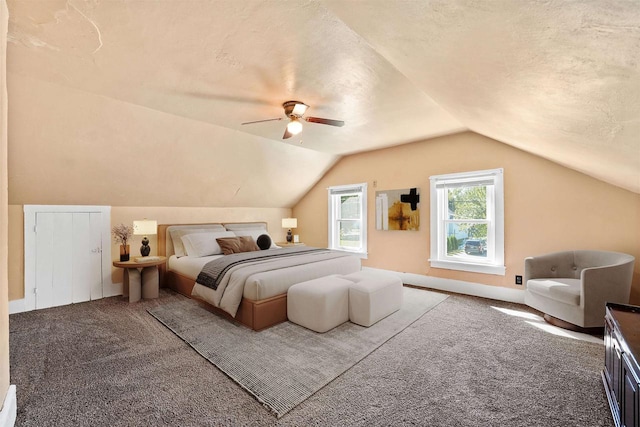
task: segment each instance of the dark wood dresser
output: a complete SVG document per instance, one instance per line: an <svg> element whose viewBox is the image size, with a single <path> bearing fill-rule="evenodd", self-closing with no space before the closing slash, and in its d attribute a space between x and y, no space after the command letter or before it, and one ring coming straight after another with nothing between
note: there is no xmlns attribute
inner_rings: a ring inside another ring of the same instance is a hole
<svg viewBox="0 0 640 427"><path fill-rule="evenodd" d="M607 303L605 319L605 334L604 338L605 350L605 367L601 374L616 427L640 427L640 367L639 363L640 357L640 307L621 304Z"/></svg>

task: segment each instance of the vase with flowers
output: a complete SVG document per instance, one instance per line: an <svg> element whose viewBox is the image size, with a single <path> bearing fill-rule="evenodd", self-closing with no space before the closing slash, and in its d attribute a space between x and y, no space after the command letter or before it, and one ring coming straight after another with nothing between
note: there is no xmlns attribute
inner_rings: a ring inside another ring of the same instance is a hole
<svg viewBox="0 0 640 427"><path fill-rule="evenodd" d="M112 232L115 242L120 244L120 261L122 262L130 260L130 245L128 244L129 240L133 234L133 228L124 224L120 224L113 227Z"/></svg>

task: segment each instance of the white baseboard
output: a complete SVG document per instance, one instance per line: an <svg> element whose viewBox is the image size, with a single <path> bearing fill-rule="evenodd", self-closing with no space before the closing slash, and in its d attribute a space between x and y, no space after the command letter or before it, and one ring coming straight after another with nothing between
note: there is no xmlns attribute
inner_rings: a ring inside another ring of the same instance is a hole
<svg viewBox="0 0 640 427"><path fill-rule="evenodd" d="M9 301L8 306L9 310L9 314L20 313L26 311L25 308L25 302L24 298L19 300L13 300Z"/></svg>
<svg viewBox="0 0 640 427"><path fill-rule="evenodd" d="M363 270L384 271L395 273L401 277L403 283L421 287L429 288L447 292L451 292L475 296L503 301L524 304L524 290L521 290L481 284L450 279L446 279L416 274L411 273L395 272L387 270L363 267Z"/></svg>
<svg viewBox="0 0 640 427"><path fill-rule="evenodd" d="M13 427L15 424L17 413L16 385L10 385L5 398L2 408L0 412L0 427Z"/></svg>
<svg viewBox="0 0 640 427"><path fill-rule="evenodd" d="M34 310L34 308L27 309L25 303L25 299L21 299L19 300L10 300L8 306L9 310L9 314L14 314ZM122 284L116 284L105 289L105 294L100 298L96 298L98 299L115 296L122 295Z"/></svg>
<svg viewBox="0 0 640 427"><path fill-rule="evenodd" d="M115 296L122 295L123 291L123 284L121 283L109 283L111 284L104 285L103 288L103 297L105 298Z"/></svg>

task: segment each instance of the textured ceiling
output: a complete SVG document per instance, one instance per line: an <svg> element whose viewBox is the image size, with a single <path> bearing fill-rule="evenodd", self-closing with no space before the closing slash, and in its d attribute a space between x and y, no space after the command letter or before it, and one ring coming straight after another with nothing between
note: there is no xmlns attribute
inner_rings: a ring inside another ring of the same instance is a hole
<svg viewBox="0 0 640 427"><path fill-rule="evenodd" d="M92 99L76 101L80 110L88 102L118 103L111 109L144 108L156 113L154 120L179 122L179 129L207 126L206 139L233 146L235 138L247 145L239 155L224 149L229 164L248 159L250 164L283 162L292 166L296 188L270 193L268 204L252 191L243 198L241 190L221 201L215 190L195 200L174 199L174 205L291 206L341 155L415 141L469 129L640 194L640 1L384 1L148 1L8 0L10 15L8 57L10 114L13 94L37 100L38 94L23 87L30 81L40 82L53 97L64 88ZM283 116L282 103L293 98L311 106L306 115L345 120L343 128L306 123L302 134L283 142L284 120L243 126L242 122ZM11 158L12 133L10 120L10 191L29 187L27 162ZM182 139L180 149L196 151L204 162L217 154L205 152L195 130L193 143ZM273 182L273 171L252 169L251 179L285 189L289 182ZM231 181L247 181L247 171L219 165L217 171ZM29 151L39 138L24 131L24 151ZM305 148L304 165L293 166ZM161 169L171 168L170 158L159 165ZM28 110L17 115L28 122ZM79 148L69 141L68 151ZM127 203L116 198L110 204ZM133 162L123 169L136 169Z"/></svg>
<svg viewBox="0 0 640 427"><path fill-rule="evenodd" d="M466 127L476 132L533 153L635 192L640 192L640 2L635 0L561 1L405 1L400 8L394 2L366 1L355 7L345 7L344 2L329 2L331 10L419 88Z"/></svg>

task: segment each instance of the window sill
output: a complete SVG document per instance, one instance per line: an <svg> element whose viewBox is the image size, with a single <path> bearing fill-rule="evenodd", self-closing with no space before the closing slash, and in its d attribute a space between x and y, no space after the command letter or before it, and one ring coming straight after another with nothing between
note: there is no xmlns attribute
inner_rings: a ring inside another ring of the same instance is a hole
<svg viewBox="0 0 640 427"><path fill-rule="evenodd" d="M503 276L506 274L506 270L505 266L498 265L480 264L462 262L450 261L434 260L430 259L431 267L435 268L439 268L479 273L486 274L500 275Z"/></svg>
<svg viewBox="0 0 640 427"><path fill-rule="evenodd" d="M368 253L366 252L362 252L350 251L342 249L328 248L329 249L334 251L352 255L356 256L362 259L368 259Z"/></svg>

